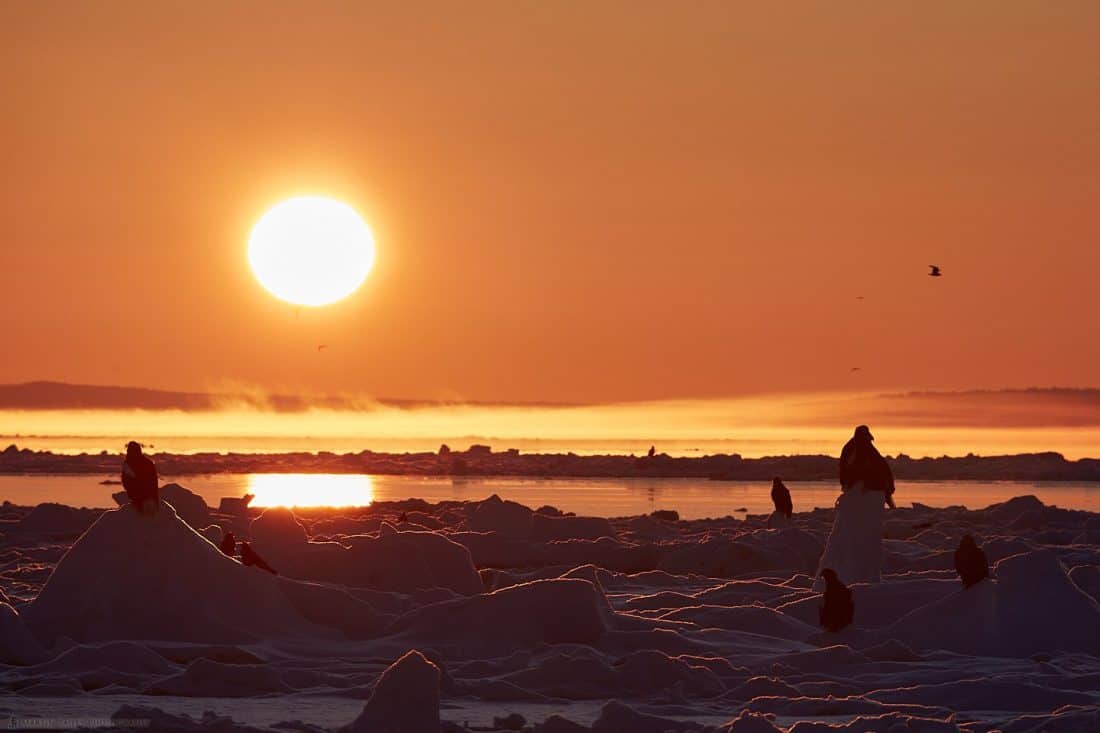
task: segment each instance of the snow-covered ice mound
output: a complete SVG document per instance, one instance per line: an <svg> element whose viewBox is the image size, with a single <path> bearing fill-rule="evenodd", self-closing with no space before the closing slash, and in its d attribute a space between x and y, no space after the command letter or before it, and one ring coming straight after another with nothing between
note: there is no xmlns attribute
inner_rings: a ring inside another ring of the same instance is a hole
<svg viewBox="0 0 1100 733"><path fill-rule="evenodd" d="M10 604L0 602L0 664L17 665L23 665L32 664L41 660L45 657L44 651L38 642L27 628L23 618Z"/></svg>
<svg viewBox="0 0 1100 733"><path fill-rule="evenodd" d="M76 536L85 531L96 519L101 510L79 509L56 503L43 503L36 506L24 517L16 523L14 528L17 532L63 536Z"/></svg>
<svg viewBox="0 0 1100 733"><path fill-rule="evenodd" d="M566 516L558 517L539 514L534 514L532 518L532 526L531 539L537 542L545 542L574 539L585 540L594 540L604 537L615 537L616 533L610 522L606 518L598 517L588 517Z"/></svg>
<svg viewBox="0 0 1100 733"><path fill-rule="evenodd" d="M253 548L282 573L291 577L396 592L409 592L425 589L442 588L464 595L475 594L485 590L468 548L439 533L431 531L400 531L391 523L381 522L377 535L354 535L343 538L343 543L310 541L307 530L288 508L271 508L252 521L250 527Z"/></svg>
<svg viewBox="0 0 1100 733"><path fill-rule="evenodd" d="M571 643L594 644L607 632L607 619L612 613L602 593L590 582L579 579L552 579L531 582L472 597L436 603L414 610L396 620L388 632L419 640L429 640L454 649L467 656L514 649L518 645Z"/></svg>
<svg viewBox="0 0 1100 733"><path fill-rule="evenodd" d="M606 518L592 517L565 516L533 511L524 505L511 501L503 500L495 494L473 506L466 521L467 527L474 532L492 532L507 538L544 542L559 540L594 540L604 537L616 537L616 530Z"/></svg>
<svg viewBox="0 0 1100 733"><path fill-rule="evenodd" d="M822 549L822 543L806 532L796 528L775 530L759 530L746 532L736 537L717 535L675 544L664 555L656 567L671 573L696 573L711 577L728 578L755 571L784 571L815 572Z"/></svg>
<svg viewBox="0 0 1100 733"><path fill-rule="evenodd" d="M305 620L280 589L279 579L261 570L244 566L228 557L179 518L170 505L162 502L156 517L139 516L130 505L104 512L61 559L40 593L24 612L26 624L40 639L50 642L61 635L79 641L134 639L237 642L279 635L312 633L317 629Z"/></svg>
<svg viewBox="0 0 1100 733"><path fill-rule="evenodd" d="M378 679L361 715L349 725L341 729L341 733L380 733L391 731L395 733L440 733L440 687L441 673L438 667L416 650L411 650L388 667Z"/></svg>
<svg viewBox="0 0 1100 733"><path fill-rule="evenodd" d="M484 586L467 548L438 533L430 531L398 531L392 525L383 524L378 535L354 538L346 556L358 585L385 590L408 592L421 589L442 588L464 595L471 595L483 592Z"/></svg>
<svg viewBox="0 0 1100 733"><path fill-rule="evenodd" d="M707 729L696 721L679 721L637 711L631 707L613 699L604 706L599 717L594 723L591 729L592 733L701 733Z"/></svg>
<svg viewBox="0 0 1100 733"><path fill-rule="evenodd" d="M266 664L225 664L202 657L192 662L181 672L156 681L144 690L145 694L193 697L249 697L268 694L290 692L291 688L282 678L278 669Z"/></svg>
<svg viewBox="0 0 1100 733"><path fill-rule="evenodd" d="M252 547L270 560L280 561L287 556L308 549L309 535L307 528L300 522L291 509L284 507L269 507L249 523L249 531Z"/></svg>
<svg viewBox="0 0 1100 733"><path fill-rule="evenodd" d="M488 498L476 504L473 508L467 521L468 528L476 532L495 532L501 535L517 539L529 539L532 533L533 513L531 509L516 502L502 500L498 495L494 494Z"/></svg>
<svg viewBox="0 0 1100 733"><path fill-rule="evenodd" d="M960 587L952 594L908 613L887 629L886 634L919 649L941 649L964 654L998 656L1028 656L1041 652L1080 652L1100 655L1100 605L1072 582L1053 551L1036 551L1006 558L995 565L996 581L987 579L968 589Z"/></svg>

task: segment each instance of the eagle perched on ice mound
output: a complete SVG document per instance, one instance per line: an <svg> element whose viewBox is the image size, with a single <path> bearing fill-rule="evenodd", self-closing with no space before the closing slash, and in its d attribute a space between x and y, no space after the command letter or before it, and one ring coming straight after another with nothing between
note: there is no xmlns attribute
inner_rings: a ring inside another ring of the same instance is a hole
<svg viewBox="0 0 1100 733"><path fill-rule="evenodd" d="M825 582L826 586L823 596L824 602L819 610L819 618L820 624L826 631L835 632L839 631L851 624L854 617L854 604L851 591L841 581L834 570L827 568L822 570L821 575Z"/></svg>

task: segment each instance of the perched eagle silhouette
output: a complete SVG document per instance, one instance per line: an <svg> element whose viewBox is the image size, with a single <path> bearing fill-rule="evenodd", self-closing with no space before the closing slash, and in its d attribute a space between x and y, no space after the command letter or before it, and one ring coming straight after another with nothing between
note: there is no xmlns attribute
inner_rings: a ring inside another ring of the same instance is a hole
<svg viewBox="0 0 1100 733"><path fill-rule="evenodd" d="M821 576L825 581L826 586L823 595L823 603L819 608L819 618L821 627L830 632L837 632L851 624L854 618L854 605L851 590L847 588L832 569L826 568L821 571Z"/></svg>
<svg viewBox="0 0 1100 733"><path fill-rule="evenodd" d="M963 536L954 555L955 568L965 588L969 588L989 576L988 558L970 534Z"/></svg>
<svg viewBox="0 0 1100 733"><path fill-rule="evenodd" d="M929 265L930 269L929 276L934 277L941 277L942 275L940 267L936 265Z"/></svg>
<svg viewBox="0 0 1100 733"><path fill-rule="evenodd" d="M793 504L790 492L779 477L774 477L771 492L771 498L776 511L790 519L793 512Z"/></svg>

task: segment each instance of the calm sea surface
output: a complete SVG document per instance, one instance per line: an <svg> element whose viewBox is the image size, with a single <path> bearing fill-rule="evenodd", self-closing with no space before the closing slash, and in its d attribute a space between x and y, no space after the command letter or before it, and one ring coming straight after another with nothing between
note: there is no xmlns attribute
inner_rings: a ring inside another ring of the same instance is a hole
<svg viewBox="0 0 1100 733"><path fill-rule="evenodd" d="M453 478L340 474L217 474L162 478L162 484L174 480L203 496L215 508L222 497L237 497L247 492L256 495L254 505L365 505L375 501L392 501L414 497L433 502L444 500L480 500L494 493L534 508L547 504L583 515L604 516L637 515L659 509L676 509L684 519L771 512L770 482L717 482L695 479L599 479ZM1100 483L931 481L927 482L899 482L896 497L899 507L916 501L931 506L965 505L973 510L1020 495L1033 494L1049 505L1100 512ZM0 499L26 506L48 501L77 506L100 507L115 506L110 495L122 489L118 484L103 485L101 481L118 479L115 475L36 475L28 476L0 476ZM832 505L839 491L834 482L788 482L797 512Z"/></svg>

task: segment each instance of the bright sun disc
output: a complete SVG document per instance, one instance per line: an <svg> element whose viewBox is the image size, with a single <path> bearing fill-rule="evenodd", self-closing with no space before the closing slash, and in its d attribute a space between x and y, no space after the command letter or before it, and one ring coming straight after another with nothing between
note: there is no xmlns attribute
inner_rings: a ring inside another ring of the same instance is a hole
<svg viewBox="0 0 1100 733"><path fill-rule="evenodd" d="M257 221L249 236L248 257L254 274L263 287L278 298L297 305L318 306L329 304L346 297L356 290L367 277L374 261L374 241L366 222L349 206L336 200L315 196L304 196L283 201L270 209Z"/></svg>

